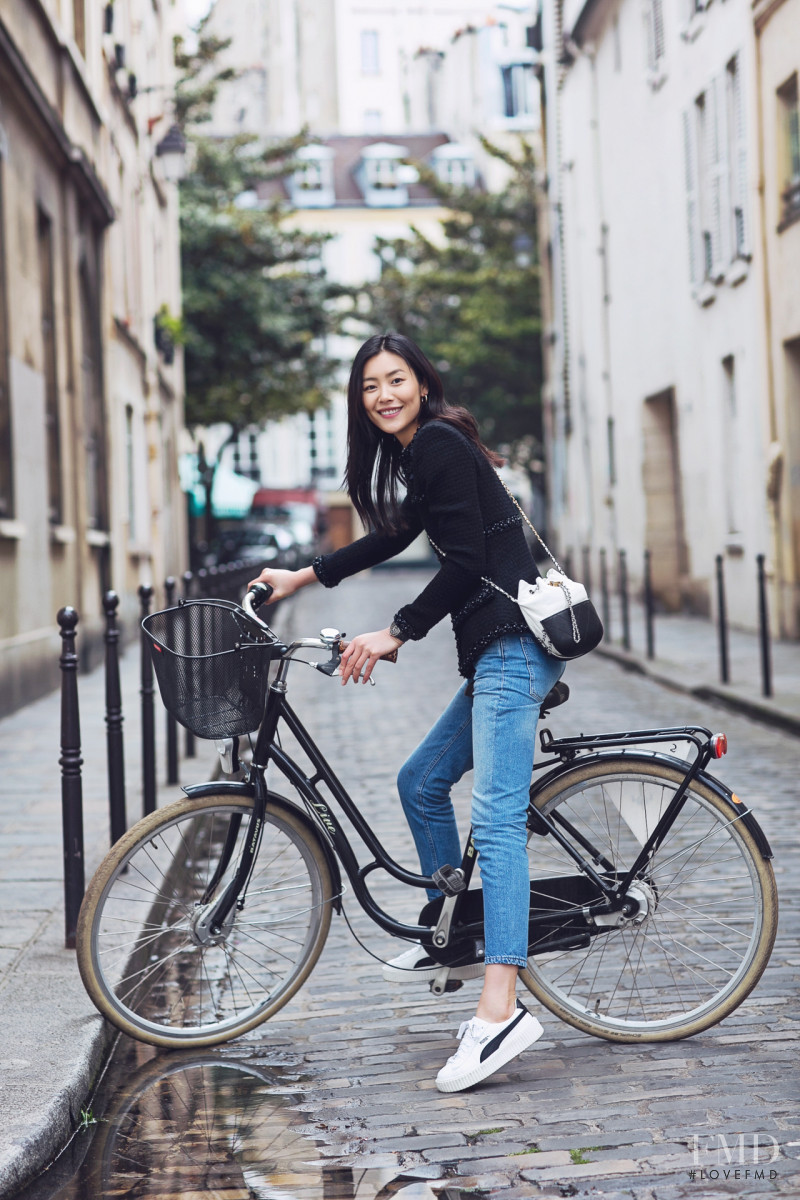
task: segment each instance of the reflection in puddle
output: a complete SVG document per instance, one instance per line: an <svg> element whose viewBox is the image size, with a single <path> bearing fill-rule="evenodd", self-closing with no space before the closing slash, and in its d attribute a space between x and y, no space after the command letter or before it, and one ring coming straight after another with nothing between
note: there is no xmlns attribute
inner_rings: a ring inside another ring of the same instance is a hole
<svg viewBox="0 0 800 1200"><path fill-rule="evenodd" d="M290 1107L295 1098L274 1093L281 1081L278 1072L211 1051L179 1052L152 1058L131 1075L131 1071L149 1050L123 1039L92 1110L98 1122L75 1138L67 1154L18 1199L27 1200L204 1200L387 1200L396 1194L404 1200L435 1200L436 1194L425 1181L398 1179L395 1170L363 1170L337 1167L322 1156L316 1144L298 1130L304 1118Z"/></svg>

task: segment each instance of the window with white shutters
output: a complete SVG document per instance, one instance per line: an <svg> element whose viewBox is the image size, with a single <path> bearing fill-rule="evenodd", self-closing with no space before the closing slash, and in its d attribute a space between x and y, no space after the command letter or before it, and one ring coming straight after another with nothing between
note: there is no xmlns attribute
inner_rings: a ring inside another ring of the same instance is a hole
<svg viewBox="0 0 800 1200"><path fill-rule="evenodd" d="M747 153L740 55L736 54L727 64L725 75L728 158L728 227L730 242L730 260L750 258L747 212Z"/></svg>
<svg viewBox="0 0 800 1200"><path fill-rule="evenodd" d="M647 64L650 71L657 72L662 69L665 51L663 0L645 0L644 14L647 51Z"/></svg>
<svg viewBox="0 0 800 1200"><path fill-rule="evenodd" d="M698 138L700 153L700 204L703 253L703 275L705 279L716 280L724 274L727 241L724 216L727 211L727 187L728 181L727 142L724 126L725 109L721 92L721 78L713 79L706 90L697 100L695 105L698 121Z"/></svg>
<svg viewBox="0 0 800 1200"><path fill-rule="evenodd" d="M703 278L702 259L699 232L699 197L696 140L696 112L687 110L683 114L683 130L686 191L690 278L693 285L698 285Z"/></svg>

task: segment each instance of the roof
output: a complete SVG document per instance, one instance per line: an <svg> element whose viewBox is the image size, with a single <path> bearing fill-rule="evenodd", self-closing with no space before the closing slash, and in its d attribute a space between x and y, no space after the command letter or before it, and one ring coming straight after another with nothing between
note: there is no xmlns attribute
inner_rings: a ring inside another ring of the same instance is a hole
<svg viewBox="0 0 800 1200"><path fill-rule="evenodd" d="M333 135L319 139L319 144L333 152L334 207L366 207L364 196L357 182L355 172L365 150L389 145L403 148L410 160L425 161L435 149L448 143L448 137L444 133L388 135L383 133L372 135ZM272 180L258 184L257 193L261 201L290 200L285 181ZM409 206L436 205L438 201L431 191L420 182L407 184Z"/></svg>

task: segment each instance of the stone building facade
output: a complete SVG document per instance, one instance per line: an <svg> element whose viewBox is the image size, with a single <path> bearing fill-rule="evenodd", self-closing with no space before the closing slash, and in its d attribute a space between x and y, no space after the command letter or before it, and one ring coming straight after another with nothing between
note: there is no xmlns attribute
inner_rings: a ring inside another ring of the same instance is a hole
<svg viewBox="0 0 800 1200"><path fill-rule="evenodd" d="M794 638L800 636L800 286L800 110L798 104L798 79L800 75L800 0L757 0L753 7L759 138L760 217L765 295L768 301L764 310L767 362L764 392L770 467L768 495L774 531L774 572L777 584L775 602L780 627Z"/></svg>
<svg viewBox="0 0 800 1200"><path fill-rule="evenodd" d="M757 625L756 555L766 554L772 586L771 615L776 632L799 633L795 592L798 555L793 528L800 464L794 414L799 403L796 278L797 132L798 4L740 0L544 0L542 55L547 153L546 228L543 262L548 273L547 413L552 519L563 550L616 553L626 549L634 583L641 582L643 552L650 549L657 595L664 607L713 612L715 559L722 555L731 620L747 628Z"/></svg>
<svg viewBox="0 0 800 1200"><path fill-rule="evenodd" d="M171 125L173 0L101 5L82 0L0 0L0 566L4 601L0 609L0 711L9 711L58 683L56 612L65 603L78 608L84 659L91 660L99 650L103 591L115 588L132 630L138 584L184 566L184 509L177 476L177 445L182 425L182 366L162 328L164 315L177 316L180 310L177 193L166 177L157 147Z"/></svg>

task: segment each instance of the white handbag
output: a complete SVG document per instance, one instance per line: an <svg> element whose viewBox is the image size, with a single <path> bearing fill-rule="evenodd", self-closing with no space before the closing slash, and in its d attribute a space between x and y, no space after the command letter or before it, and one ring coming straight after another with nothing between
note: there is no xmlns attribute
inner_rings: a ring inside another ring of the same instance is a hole
<svg viewBox="0 0 800 1200"><path fill-rule="evenodd" d="M534 637L550 655L563 660L573 659L586 654L595 648L601 640L604 632L602 622L583 585L567 576L505 483L501 480L511 499L554 564L555 569L549 569L545 577L538 577L533 583L520 579L516 598L485 576L483 581L518 605ZM442 557L446 556L429 537L432 546Z"/></svg>

